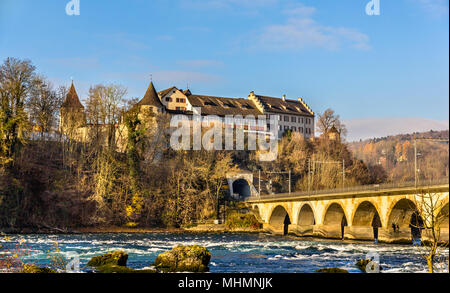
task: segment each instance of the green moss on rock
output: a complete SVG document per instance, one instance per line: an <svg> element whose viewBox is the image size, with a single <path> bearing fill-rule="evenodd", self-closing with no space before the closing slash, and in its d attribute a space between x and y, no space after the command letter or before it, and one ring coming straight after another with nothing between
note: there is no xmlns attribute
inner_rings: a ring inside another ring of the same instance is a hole
<svg viewBox="0 0 450 293"><path fill-rule="evenodd" d="M344 269L333 267L331 268L325 268L316 270L315 272L320 273L348 273L348 271Z"/></svg>
<svg viewBox="0 0 450 293"><path fill-rule="evenodd" d="M124 251L116 251L109 253L91 258L91 259L87 264L87 266L94 267L100 267L108 265L126 267L128 256Z"/></svg>
<svg viewBox="0 0 450 293"><path fill-rule="evenodd" d="M30 274L53 274L58 272L54 270L46 267L39 267L35 265L31 264L33 265L24 264L24 268L21 272L21 273Z"/></svg>
<svg viewBox="0 0 450 293"><path fill-rule="evenodd" d="M173 248L172 250L162 253L156 258L155 263L156 268L162 271L167 272L205 272L209 271L209 265L211 254L206 248L198 245L184 246L180 245Z"/></svg>

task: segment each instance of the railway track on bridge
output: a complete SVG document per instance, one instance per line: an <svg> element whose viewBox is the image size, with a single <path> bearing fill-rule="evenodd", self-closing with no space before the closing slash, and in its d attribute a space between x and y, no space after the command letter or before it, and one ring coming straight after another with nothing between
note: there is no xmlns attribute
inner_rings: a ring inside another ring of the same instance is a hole
<svg viewBox="0 0 450 293"><path fill-rule="evenodd" d="M421 182L416 186L415 181L399 183L390 183L370 185L359 186L326 190L303 191L299 192L274 194L262 194L258 196L253 196L246 199L245 202L249 203L264 202L290 201L313 200L324 199L343 198L354 197L381 196L385 196L393 194L399 194L403 193L408 194L417 190L426 189L435 192L449 191L449 178L444 179L422 182Z"/></svg>

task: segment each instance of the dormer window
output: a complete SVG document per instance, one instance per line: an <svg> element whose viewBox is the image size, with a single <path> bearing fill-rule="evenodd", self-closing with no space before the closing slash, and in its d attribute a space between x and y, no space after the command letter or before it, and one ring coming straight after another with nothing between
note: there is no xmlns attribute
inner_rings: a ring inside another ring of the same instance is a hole
<svg viewBox="0 0 450 293"><path fill-rule="evenodd" d="M218 106L216 104L211 101L205 101L204 104L206 106Z"/></svg>

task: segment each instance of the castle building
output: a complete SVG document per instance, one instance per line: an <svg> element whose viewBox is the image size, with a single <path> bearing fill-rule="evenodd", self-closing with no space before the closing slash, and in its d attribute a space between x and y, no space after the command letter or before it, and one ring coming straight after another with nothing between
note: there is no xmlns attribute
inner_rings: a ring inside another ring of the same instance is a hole
<svg viewBox="0 0 450 293"><path fill-rule="evenodd" d="M149 113L157 115L170 115L184 114L192 119L194 114L200 114L204 117L214 116L221 121L222 126L226 126L226 117L231 116L240 118L266 116L266 125L260 125L256 123L242 126L249 130L266 132L270 129L270 119L277 119L279 139L288 131L297 132L306 138L314 138L314 124L315 114L308 106L303 99L293 100L286 99L284 95L280 98L257 95L252 91L247 99L200 95L192 94L189 89L184 90L173 87L157 92L152 81L151 81L143 98L135 105L139 107L140 116ZM84 140L91 126L86 124L86 119L84 108L79 99L74 86L73 81L66 98L61 108L60 129L61 133L70 134L75 128L78 139ZM126 137L124 124L116 127L121 133L118 137ZM125 145L122 140L121 146Z"/></svg>
<svg viewBox="0 0 450 293"><path fill-rule="evenodd" d="M224 118L229 115L235 116L239 115L245 117L250 115L256 118L261 115L265 115L267 120L267 124L262 130L260 126L254 126L254 130L262 131L266 131L270 128L268 124L271 118L278 120L279 128L279 139L288 131L297 132L307 138L314 137L315 122L315 114L305 102L302 98L295 100L289 100L284 97L280 98L257 95L252 91L247 99L200 95L194 95L188 90L184 91L175 87L171 87L158 93L159 97L169 113L180 113L190 115L195 114L196 109L201 108L201 116L217 115L222 122L225 123Z"/></svg>

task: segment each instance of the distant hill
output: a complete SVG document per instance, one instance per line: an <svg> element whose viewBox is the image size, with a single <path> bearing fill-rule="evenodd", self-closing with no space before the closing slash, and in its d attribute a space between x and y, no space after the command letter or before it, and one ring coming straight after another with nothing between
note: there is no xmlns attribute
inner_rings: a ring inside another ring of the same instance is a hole
<svg viewBox="0 0 450 293"><path fill-rule="evenodd" d="M443 131L432 131L408 134L404 134L348 143L349 148L357 158L362 160L368 165L378 165L383 167L386 172L388 181L400 182L414 180L414 135L418 138L449 138L449 130ZM433 179L448 178L449 174L449 146L447 142L425 141L417 140L417 150L418 174L420 180L428 180Z"/></svg>

